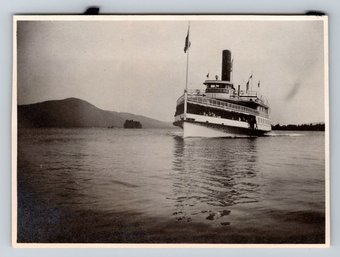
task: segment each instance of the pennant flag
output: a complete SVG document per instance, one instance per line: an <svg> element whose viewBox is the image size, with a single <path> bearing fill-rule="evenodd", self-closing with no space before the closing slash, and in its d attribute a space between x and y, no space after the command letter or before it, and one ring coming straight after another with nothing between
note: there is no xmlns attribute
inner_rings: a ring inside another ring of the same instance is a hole
<svg viewBox="0 0 340 257"><path fill-rule="evenodd" d="M259 88L260 86L260 81L259 79L258 86Z"/></svg>
<svg viewBox="0 0 340 257"><path fill-rule="evenodd" d="M250 75L249 80L253 78L253 74L251 74L251 77Z"/></svg>
<svg viewBox="0 0 340 257"><path fill-rule="evenodd" d="M188 27L188 30L187 35L185 41L184 53L186 53L189 49L191 45L191 43L189 39L189 31L190 27Z"/></svg>

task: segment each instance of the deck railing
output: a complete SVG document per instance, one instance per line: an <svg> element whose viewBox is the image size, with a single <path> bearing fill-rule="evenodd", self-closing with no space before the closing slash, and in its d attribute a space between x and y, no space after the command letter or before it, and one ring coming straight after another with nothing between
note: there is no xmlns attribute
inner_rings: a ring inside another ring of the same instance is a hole
<svg viewBox="0 0 340 257"><path fill-rule="evenodd" d="M260 112L251 108L240 105L230 103L199 95L202 93L198 90L188 90L188 102L191 102L201 104L207 106L216 107L221 108L225 110L240 112L253 115L258 115L262 117L269 118L269 113ZM177 101L177 106L184 102L184 95L180 96Z"/></svg>
<svg viewBox="0 0 340 257"><path fill-rule="evenodd" d="M177 106L181 104L183 101L184 103L184 95L183 95L177 99Z"/></svg>
<svg viewBox="0 0 340 257"><path fill-rule="evenodd" d="M245 91L241 90L240 92L240 96L245 96L254 97L258 97L258 92L256 91Z"/></svg>
<svg viewBox="0 0 340 257"><path fill-rule="evenodd" d="M243 106L230 103L218 100L200 96L196 96L188 95L188 102L192 102L201 104L206 106L217 107L226 110L240 112L248 114L257 115L259 115L259 112L256 110Z"/></svg>

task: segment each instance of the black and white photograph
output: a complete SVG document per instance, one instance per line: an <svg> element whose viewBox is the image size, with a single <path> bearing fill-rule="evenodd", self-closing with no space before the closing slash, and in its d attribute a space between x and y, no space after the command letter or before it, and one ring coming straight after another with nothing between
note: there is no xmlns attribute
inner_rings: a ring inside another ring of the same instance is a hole
<svg viewBox="0 0 340 257"><path fill-rule="evenodd" d="M13 213L13 245L19 247L48 245L58 247L71 245L100 247L104 246L197 247L328 247L330 243L329 194L328 16L260 15L165 15L47 16L21 15L13 18L13 115L12 119Z"/></svg>

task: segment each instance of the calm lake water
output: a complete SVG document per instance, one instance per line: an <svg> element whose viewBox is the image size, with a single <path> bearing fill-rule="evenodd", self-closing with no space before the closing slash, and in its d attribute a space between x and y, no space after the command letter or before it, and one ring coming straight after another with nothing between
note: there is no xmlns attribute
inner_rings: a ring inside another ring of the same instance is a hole
<svg viewBox="0 0 340 257"><path fill-rule="evenodd" d="M325 134L321 132L273 132L270 136L255 138L221 138L211 139L197 138L181 139L181 129L143 129L139 130L109 129L27 129L19 131L18 144L18 242L117 242L214 243L324 243L325 209L325 155L324 146Z"/></svg>

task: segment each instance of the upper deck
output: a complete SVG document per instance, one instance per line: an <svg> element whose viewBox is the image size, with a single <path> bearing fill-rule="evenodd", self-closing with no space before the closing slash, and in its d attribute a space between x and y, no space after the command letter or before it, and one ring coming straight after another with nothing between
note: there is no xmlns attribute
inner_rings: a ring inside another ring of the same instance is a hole
<svg viewBox="0 0 340 257"><path fill-rule="evenodd" d="M219 80L216 76L216 80L207 80L202 84L206 85L206 89L202 90L196 89L188 91L188 99L191 95L199 97L203 97L205 103L213 107L217 107L212 103L216 102L220 106L226 107L230 110L236 112L240 112L241 109L243 114L244 113L253 115L257 115L268 118L269 116L269 108L267 99L259 94L257 91L253 91L249 90L249 81L247 84L247 90L244 91L240 89L240 85L238 85L238 89L235 90L233 83L227 80ZM236 107L231 109L230 106ZM212 98L212 101L208 100Z"/></svg>
<svg viewBox="0 0 340 257"><path fill-rule="evenodd" d="M193 90L200 93L201 95L220 100L224 100L239 101L239 104L245 105L252 108L256 108L258 104L264 108L269 108L267 99L259 94L257 91L241 90L239 85L236 91L232 82L227 81L219 80L207 80L202 84L206 85L205 91L201 90Z"/></svg>
<svg viewBox="0 0 340 257"><path fill-rule="evenodd" d="M241 113L249 115L260 115L259 111L256 110L251 108L240 105L235 104L206 97L198 95L190 94L188 94L187 99L188 103L198 104L203 106L216 108L234 112ZM182 95L177 101L177 105L183 104L184 100L184 95Z"/></svg>

